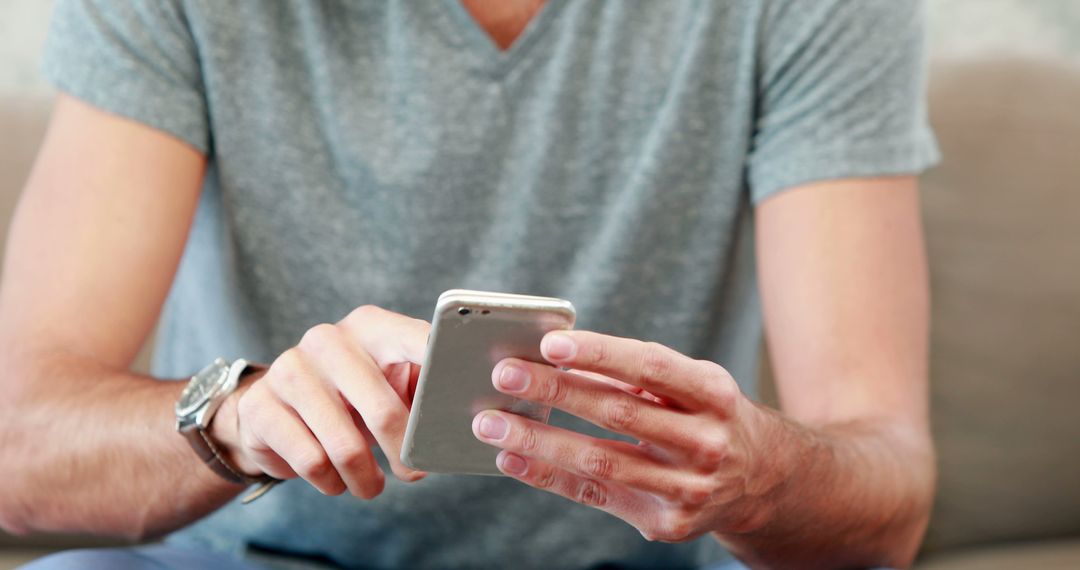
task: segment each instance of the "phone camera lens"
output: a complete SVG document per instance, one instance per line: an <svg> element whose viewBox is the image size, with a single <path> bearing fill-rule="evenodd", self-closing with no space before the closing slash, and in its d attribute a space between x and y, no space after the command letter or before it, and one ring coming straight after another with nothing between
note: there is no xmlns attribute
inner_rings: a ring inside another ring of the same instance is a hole
<svg viewBox="0 0 1080 570"><path fill-rule="evenodd" d="M471 309L464 307L462 307L458 309L459 316L460 315L464 316L471 313Z"/></svg>

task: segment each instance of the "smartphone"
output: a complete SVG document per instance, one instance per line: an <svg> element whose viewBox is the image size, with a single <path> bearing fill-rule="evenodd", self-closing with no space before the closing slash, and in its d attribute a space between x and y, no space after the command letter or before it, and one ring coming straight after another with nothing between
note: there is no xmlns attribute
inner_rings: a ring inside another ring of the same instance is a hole
<svg viewBox="0 0 1080 570"><path fill-rule="evenodd" d="M476 439L471 427L474 416L484 409L499 409L547 423L551 408L501 393L494 388L491 377L494 365L510 356L541 363L540 342L547 332L573 328L576 313L571 302L556 298L455 289L444 292L437 300L425 358L418 380L401 452L401 461L411 468L432 472L492 475L500 475L494 460L499 450Z"/></svg>

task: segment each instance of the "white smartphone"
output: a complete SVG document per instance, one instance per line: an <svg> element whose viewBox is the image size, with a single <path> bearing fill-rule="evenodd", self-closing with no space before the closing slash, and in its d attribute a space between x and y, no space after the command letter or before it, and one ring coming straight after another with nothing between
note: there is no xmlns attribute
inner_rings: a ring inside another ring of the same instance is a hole
<svg viewBox="0 0 1080 570"><path fill-rule="evenodd" d="M573 328L576 312L569 301L556 298L454 289L444 292L437 301L425 357L416 388L401 453L401 461L409 467L430 472L499 475L495 460L499 450L476 439L471 427L474 416L484 409L500 409L547 423L551 408L501 393L494 388L491 377L494 366L502 359L512 357L541 362L540 343L546 332Z"/></svg>

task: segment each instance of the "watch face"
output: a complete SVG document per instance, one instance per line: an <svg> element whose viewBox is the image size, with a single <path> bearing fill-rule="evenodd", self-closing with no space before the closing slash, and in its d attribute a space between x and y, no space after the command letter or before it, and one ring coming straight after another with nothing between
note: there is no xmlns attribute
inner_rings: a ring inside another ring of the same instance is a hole
<svg viewBox="0 0 1080 570"><path fill-rule="evenodd" d="M225 381L230 367L224 360L219 358L207 366L194 376L182 393L176 406L177 415L188 415L205 403Z"/></svg>

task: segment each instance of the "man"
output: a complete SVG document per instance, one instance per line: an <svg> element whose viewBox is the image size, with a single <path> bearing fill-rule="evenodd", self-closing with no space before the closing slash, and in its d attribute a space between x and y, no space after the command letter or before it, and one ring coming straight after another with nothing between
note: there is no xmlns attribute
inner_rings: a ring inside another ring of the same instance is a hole
<svg viewBox="0 0 1080 570"><path fill-rule="evenodd" d="M241 556L277 564L326 563L359 567L684 567L722 562L725 550L752 567L836 567L911 564L927 521L935 478L926 403L927 292L915 175L936 159L923 104L920 6L894 0L736 0L712 2L265 2L61 0L57 7L45 68L63 94L12 228L0 307L4 371L1 519L4 529L89 532L144 538L173 532L166 547L60 556L65 565L131 558L169 564L225 567ZM492 373L497 388L562 409L549 428L504 413L482 412L473 424L477 438L499 448L503 478L427 475L410 470L397 460L409 406L408 383L422 361L431 307L439 293L455 286L570 298L579 309L578 332L548 335L541 346L549 365L504 360ZM176 434L174 408L188 377L218 356L271 363L208 368L242 377L194 444ZM761 324L759 292L783 411L752 402ZM127 371L164 305L152 379ZM234 500L248 482L270 477L289 480L247 505Z"/></svg>

